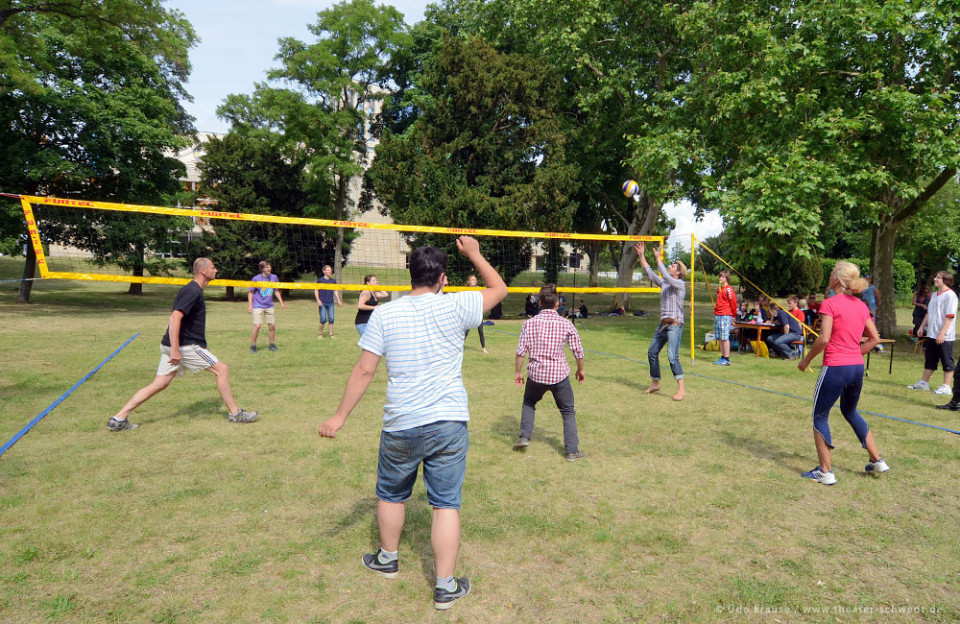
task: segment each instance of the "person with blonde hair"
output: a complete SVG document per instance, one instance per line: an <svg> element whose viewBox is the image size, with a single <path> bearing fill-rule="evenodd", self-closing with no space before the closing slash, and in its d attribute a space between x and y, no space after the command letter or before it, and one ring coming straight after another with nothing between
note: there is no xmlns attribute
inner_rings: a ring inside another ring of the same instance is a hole
<svg viewBox="0 0 960 624"><path fill-rule="evenodd" d="M879 335L866 304L855 295L867 287L866 281L860 277L858 268L850 262L839 261L830 274L830 287L837 294L823 301L820 310L820 334L798 365L799 370L805 371L814 357L824 352L823 365L815 387L813 417L813 431L819 466L801 475L824 485L832 485L837 482L831 463L832 444L828 420L830 410L839 397L841 411L870 457L865 469L868 474L880 474L890 469L881 456L868 425L857 410L864 374L864 355L879 343ZM860 343L865 330L867 337L866 342Z"/></svg>

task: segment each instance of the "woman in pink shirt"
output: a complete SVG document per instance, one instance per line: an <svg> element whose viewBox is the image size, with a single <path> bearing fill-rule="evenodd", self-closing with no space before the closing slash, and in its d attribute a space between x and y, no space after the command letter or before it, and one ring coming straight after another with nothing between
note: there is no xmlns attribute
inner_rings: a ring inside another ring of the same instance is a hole
<svg viewBox="0 0 960 624"><path fill-rule="evenodd" d="M820 334L797 367L804 372L814 357L824 351L823 366L815 388L813 418L815 444L820 465L801 476L831 486L837 482L830 462L832 445L828 420L830 410L839 397L841 412L870 456L865 471L877 475L890 468L882 458L867 424L857 410L864 374L863 355L879 344L879 335L866 305L854 295L867 287L866 281L860 277L858 268L851 263L841 261L836 264L830 276L830 287L837 295L824 301L820 308ZM867 337L866 342L860 343L865 330Z"/></svg>

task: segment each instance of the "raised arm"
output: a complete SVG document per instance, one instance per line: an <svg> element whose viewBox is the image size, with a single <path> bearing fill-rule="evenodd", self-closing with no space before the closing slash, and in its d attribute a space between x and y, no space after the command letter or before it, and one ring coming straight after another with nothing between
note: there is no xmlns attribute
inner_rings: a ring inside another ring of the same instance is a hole
<svg viewBox="0 0 960 624"><path fill-rule="evenodd" d="M505 282L496 270L481 254L478 241L470 236L460 236L457 240L458 250L471 261L477 271L487 287L480 292L483 299L482 310L486 312L492 309L506 297L508 291Z"/></svg>

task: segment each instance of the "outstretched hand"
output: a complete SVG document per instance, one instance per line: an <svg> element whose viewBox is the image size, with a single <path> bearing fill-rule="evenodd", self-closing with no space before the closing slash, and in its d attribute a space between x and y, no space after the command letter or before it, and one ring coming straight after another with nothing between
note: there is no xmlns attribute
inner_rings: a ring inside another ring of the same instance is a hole
<svg viewBox="0 0 960 624"><path fill-rule="evenodd" d="M480 253L480 249L479 242L475 239L469 236L464 235L457 238L456 244L458 249L463 256L470 258L472 255Z"/></svg>
<svg viewBox="0 0 960 624"><path fill-rule="evenodd" d="M644 257L645 253L645 243L643 241L635 243L635 250L638 256Z"/></svg>

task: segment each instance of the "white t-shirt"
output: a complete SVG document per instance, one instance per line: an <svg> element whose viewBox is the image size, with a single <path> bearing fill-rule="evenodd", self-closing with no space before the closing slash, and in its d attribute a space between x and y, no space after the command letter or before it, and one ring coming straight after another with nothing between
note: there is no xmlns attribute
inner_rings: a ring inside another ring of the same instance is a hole
<svg viewBox="0 0 960 624"><path fill-rule="evenodd" d="M936 292L932 294L928 307L928 316L926 330L926 335L931 338L936 339L947 318L952 316L953 320L945 334L944 341L956 341L956 316L958 309L958 297L954 291L949 288L943 292Z"/></svg>
<svg viewBox="0 0 960 624"><path fill-rule="evenodd" d="M388 376L387 397L383 417L383 430L389 432L401 431L439 421L469 421L467 396L462 379L462 368L464 331L479 326L482 321L482 295L478 290L444 295L428 294L409 296L378 306L371 316L364 334L358 344L363 349L385 358Z"/></svg>

